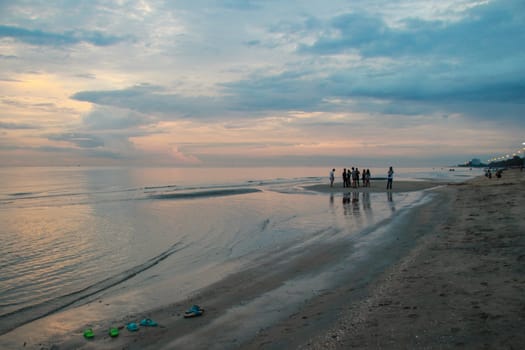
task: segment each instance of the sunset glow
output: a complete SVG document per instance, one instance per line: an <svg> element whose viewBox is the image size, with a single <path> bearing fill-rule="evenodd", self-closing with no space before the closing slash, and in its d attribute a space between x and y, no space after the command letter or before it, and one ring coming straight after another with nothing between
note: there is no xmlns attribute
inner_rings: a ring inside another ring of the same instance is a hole
<svg viewBox="0 0 525 350"><path fill-rule="evenodd" d="M199 2L138 1L109 3L99 1L59 4L28 1L0 4L0 109L0 156L4 165L118 165L213 166L232 165L324 165L352 160L372 165L382 165L386 162L408 165L455 164L469 158L485 159L511 151L522 142L525 130L523 90L525 49L519 44L525 40L523 8L521 0L403 1L394 2L300 1L275 2L237 1Z"/></svg>

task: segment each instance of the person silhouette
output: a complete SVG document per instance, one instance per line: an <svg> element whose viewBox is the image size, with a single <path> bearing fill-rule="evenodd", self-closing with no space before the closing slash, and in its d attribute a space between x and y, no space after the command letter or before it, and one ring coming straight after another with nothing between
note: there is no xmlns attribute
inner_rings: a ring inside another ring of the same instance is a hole
<svg viewBox="0 0 525 350"><path fill-rule="evenodd" d="M394 171L392 166L390 166L390 167L387 174L387 190L392 190L392 186L394 174Z"/></svg>

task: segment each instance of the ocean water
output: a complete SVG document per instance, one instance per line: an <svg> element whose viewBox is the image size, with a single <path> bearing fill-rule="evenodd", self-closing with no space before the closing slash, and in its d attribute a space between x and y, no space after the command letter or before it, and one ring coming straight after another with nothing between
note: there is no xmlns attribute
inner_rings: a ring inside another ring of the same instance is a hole
<svg viewBox="0 0 525 350"><path fill-rule="evenodd" d="M303 185L326 183L329 169L321 168L237 168L231 169L205 168L110 168L60 167L46 168L31 167L27 168L0 168L0 335L30 322L104 298L112 305L89 315L94 318L116 317L157 307L168 300L172 302L186 298L196 291L232 273L258 263L262 257L301 251L320 242L336 242L340 240L355 240L356 244L372 237L366 234L386 225L396 216L424 202L428 196L428 192L396 193L352 193L360 201L350 204L342 204L342 196L311 192L304 189ZM396 178L461 181L480 173L467 169L396 169ZM387 169L372 169L372 176L383 176ZM330 283L324 275L322 283Z"/></svg>

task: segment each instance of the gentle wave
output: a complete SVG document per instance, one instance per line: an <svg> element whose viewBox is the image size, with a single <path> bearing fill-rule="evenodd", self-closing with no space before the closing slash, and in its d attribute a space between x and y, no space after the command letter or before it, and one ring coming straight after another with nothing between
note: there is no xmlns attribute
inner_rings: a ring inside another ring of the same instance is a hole
<svg viewBox="0 0 525 350"><path fill-rule="evenodd" d="M167 189L171 188L175 188L178 186L174 185L165 185L163 186L148 186L144 187L144 190L148 191L152 190Z"/></svg>
<svg viewBox="0 0 525 350"><path fill-rule="evenodd" d="M11 193L7 195L10 196L17 197L20 196L25 196L34 195L37 193L33 192L19 192L15 193Z"/></svg>
<svg viewBox="0 0 525 350"><path fill-rule="evenodd" d="M124 282L151 268L181 249L179 243L175 243L167 250L141 264L131 268L123 272L84 288L35 305L31 305L5 314L0 315L0 335L4 334L13 329L25 324L44 317L66 308L76 303L84 301L87 302L88 298Z"/></svg>
<svg viewBox="0 0 525 350"><path fill-rule="evenodd" d="M4 207L7 208L13 205L17 207L24 207L55 206L111 202L147 199L182 199L195 198L228 196L252 193L262 191L251 184L243 184L194 186L190 186L180 187L176 185L150 186L132 188L112 189L94 191L78 192L48 193L26 192L12 193L3 198L0 198L0 208ZM271 181L262 185L278 184L280 182L275 181Z"/></svg>
<svg viewBox="0 0 525 350"><path fill-rule="evenodd" d="M259 192L262 190L255 188L236 188L234 189L230 188L225 189L219 189L198 191L171 193L156 194L148 197L154 199L182 199L193 198L212 197L225 196L245 194Z"/></svg>

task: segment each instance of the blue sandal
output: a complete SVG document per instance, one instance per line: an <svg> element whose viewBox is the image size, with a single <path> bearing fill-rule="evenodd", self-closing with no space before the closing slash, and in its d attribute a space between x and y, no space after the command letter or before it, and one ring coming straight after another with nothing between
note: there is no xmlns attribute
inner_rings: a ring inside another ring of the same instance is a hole
<svg viewBox="0 0 525 350"><path fill-rule="evenodd" d="M204 310L197 305L194 305L184 313L184 318L188 318L200 316L203 314Z"/></svg>
<svg viewBox="0 0 525 350"><path fill-rule="evenodd" d="M148 318L140 321L140 325L142 326L149 327L156 327L158 325L157 322L153 321L153 320Z"/></svg>
<svg viewBox="0 0 525 350"><path fill-rule="evenodd" d="M128 323L126 327L129 330L127 331L134 332L139 330L139 329L138 325L134 322L130 322L132 323Z"/></svg>

